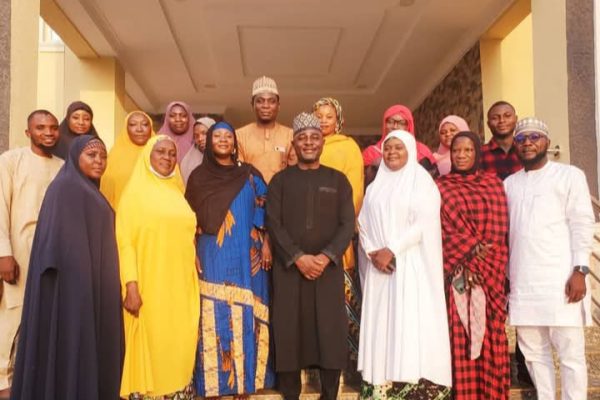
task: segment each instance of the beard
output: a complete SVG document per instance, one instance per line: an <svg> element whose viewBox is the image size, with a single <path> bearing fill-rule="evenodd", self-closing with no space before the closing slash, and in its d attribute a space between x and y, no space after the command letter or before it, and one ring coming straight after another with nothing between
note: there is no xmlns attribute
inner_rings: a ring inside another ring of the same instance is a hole
<svg viewBox="0 0 600 400"><path fill-rule="evenodd" d="M55 149L58 144L58 139L57 141L54 145L50 146L45 145L41 143L34 143L34 146L41 150L44 154L49 156L51 155L53 150Z"/></svg>
<svg viewBox="0 0 600 400"><path fill-rule="evenodd" d="M550 144L546 144L546 146L544 146L543 150L538 153L537 153L535 157L531 159L523 159L519 154L519 158L522 164L525 168L526 169L528 169L535 166L535 165L539 163L547 157L547 152L549 145Z"/></svg>

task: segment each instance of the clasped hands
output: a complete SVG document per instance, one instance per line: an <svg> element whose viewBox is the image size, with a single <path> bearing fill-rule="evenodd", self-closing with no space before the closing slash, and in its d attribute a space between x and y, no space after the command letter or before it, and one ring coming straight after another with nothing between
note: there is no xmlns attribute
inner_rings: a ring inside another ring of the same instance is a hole
<svg viewBox="0 0 600 400"><path fill-rule="evenodd" d="M297 267L300 272L306 279L310 280L314 280L320 277L324 271L327 266L331 261L327 256L322 253L316 255L304 254L297 259L295 263Z"/></svg>
<svg viewBox="0 0 600 400"><path fill-rule="evenodd" d="M392 251L386 247L381 249L370 252L368 254L374 266L380 271L387 274L392 274L395 270L395 265L393 265L392 260L394 259L394 255Z"/></svg>

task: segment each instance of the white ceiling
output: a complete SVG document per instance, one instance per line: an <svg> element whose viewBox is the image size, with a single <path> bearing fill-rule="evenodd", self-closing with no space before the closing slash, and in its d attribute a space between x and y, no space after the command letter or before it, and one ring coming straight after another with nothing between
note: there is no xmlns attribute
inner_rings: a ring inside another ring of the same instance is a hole
<svg viewBox="0 0 600 400"><path fill-rule="evenodd" d="M187 101L197 113L222 113L237 126L254 119L249 100L251 85L256 76L267 75L276 79L281 97L280 121L289 125L295 114L310 107L321 96L332 96L341 100L348 129L355 132L378 126L383 111L391 104L400 103L416 108L513 0L55 0L99 55L118 57L126 73L126 91L141 107L152 113L162 113L166 104L175 99Z"/></svg>

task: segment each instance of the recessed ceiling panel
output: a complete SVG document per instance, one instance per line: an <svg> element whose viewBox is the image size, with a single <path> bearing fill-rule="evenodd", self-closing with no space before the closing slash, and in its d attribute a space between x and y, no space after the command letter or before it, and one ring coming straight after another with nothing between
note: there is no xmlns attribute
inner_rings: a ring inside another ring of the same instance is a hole
<svg viewBox="0 0 600 400"><path fill-rule="evenodd" d="M262 75L267 73L281 77L310 76L322 76L330 73L333 60L342 30L336 27L252 27L242 26L238 28L244 76L251 77Z"/></svg>

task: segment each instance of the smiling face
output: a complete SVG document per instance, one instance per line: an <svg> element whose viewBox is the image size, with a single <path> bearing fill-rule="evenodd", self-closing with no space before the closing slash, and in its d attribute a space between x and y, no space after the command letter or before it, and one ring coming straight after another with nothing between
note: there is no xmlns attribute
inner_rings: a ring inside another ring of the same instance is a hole
<svg viewBox="0 0 600 400"><path fill-rule="evenodd" d="M476 155L475 145L471 139L465 136L456 138L452 146L451 153L451 160L452 164L456 170L460 172L464 171L468 171L472 169L475 163Z"/></svg>
<svg viewBox="0 0 600 400"><path fill-rule="evenodd" d="M458 127L454 124L450 122L446 122L448 123L443 124L439 131L440 143L447 148L450 148L452 141L454 137L459 131Z"/></svg>
<svg viewBox="0 0 600 400"><path fill-rule="evenodd" d="M150 138L151 132L151 126L150 122L144 114L138 113L133 113L129 118L127 122L127 132L131 142L139 146L144 146Z"/></svg>
<svg viewBox="0 0 600 400"><path fill-rule="evenodd" d="M487 124L493 136L504 138L513 134L517 121L517 117L514 108L506 104L500 104L490 109L487 116L488 118Z"/></svg>
<svg viewBox="0 0 600 400"><path fill-rule="evenodd" d="M319 120L321 129L323 136L328 136L332 134L336 133L337 123L337 115L336 111L334 107L329 105L322 105L315 111L315 115Z"/></svg>
<svg viewBox="0 0 600 400"><path fill-rule="evenodd" d="M68 126L70 130L74 133L78 135L86 134L91 128L92 122L92 115L88 112L84 110L77 110L70 114L68 121Z"/></svg>
<svg viewBox="0 0 600 400"><path fill-rule="evenodd" d="M252 101L253 109L254 109L257 121L263 124L267 124L275 121L277 117L280 105L279 101L279 97L275 94L271 93L259 93L253 97Z"/></svg>
<svg viewBox="0 0 600 400"><path fill-rule="evenodd" d="M79 157L78 164L83 175L91 179L97 180L101 178L107 167L107 153L104 144L98 141L98 144L93 146L86 146L83 150Z"/></svg>
<svg viewBox="0 0 600 400"><path fill-rule="evenodd" d="M227 129L223 128L213 129L212 136L212 150L216 160L221 164L225 165L229 165L233 163L232 157L235 147L235 140L234 133Z"/></svg>
<svg viewBox="0 0 600 400"><path fill-rule="evenodd" d="M525 168L527 170L537 169L543 166L547 160L547 151L550 144L550 140L546 135L536 132L522 132L517 135L513 139L516 149L517 155Z"/></svg>
<svg viewBox="0 0 600 400"><path fill-rule="evenodd" d="M311 165L318 162L323 149L324 140L322 132L320 130L312 128L307 128L295 134L292 142L299 164L306 165Z"/></svg>
<svg viewBox="0 0 600 400"><path fill-rule="evenodd" d="M169 126L172 132L178 135L181 135L186 133L189 127L189 116L186 110L183 106L176 104L170 110L168 116L168 120Z"/></svg>
<svg viewBox="0 0 600 400"><path fill-rule="evenodd" d="M393 171L397 171L403 168L407 164L408 160L408 152L405 146L403 141L397 138L393 137L384 142L383 148L382 156L384 163L389 170Z"/></svg>
<svg viewBox="0 0 600 400"><path fill-rule="evenodd" d="M167 177L172 174L175 168L177 160L177 151L175 143L170 140L161 140L154 145L150 155L150 163L155 171L161 175Z"/></svg>
<svg viewBox="0 0 600 400"><path fill-rule="evenodd" d="M59 137L58 122L56 118L51 114L37 113L31 117L31 118L28 122L28 127L26 131L26 134L30 139L33 151L37 154L44 155L50 154L50 150L56 143Z"/></svg>

